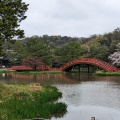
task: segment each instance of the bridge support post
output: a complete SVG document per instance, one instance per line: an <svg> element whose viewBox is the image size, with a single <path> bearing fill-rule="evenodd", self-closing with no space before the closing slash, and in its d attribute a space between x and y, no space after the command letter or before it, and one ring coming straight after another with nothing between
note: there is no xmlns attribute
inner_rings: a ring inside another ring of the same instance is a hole
<svg viewBox="0 0 120 120"><path fill-rule="evenodd" d="M88 74L89 72L89 63L88 65Z"/></svg>
<svg viewBox="0 0 120 120"><path fill-rule="evenodd" d="M73 67L72 70L73 68L73 72L74 74L75 67L74 65Z"/></svg>
<svg viewBox="0 0 120 120"><path fill-rule="evenodd" d="M78 65L78 70L80 74L80 65Z"/></svg>
<svg viewBox="0 0 120 120"><path fill-rule="evenodd" d="M84 68L84 67L83 63L82 66L81 65L82 68L82 72Z"/></svg>

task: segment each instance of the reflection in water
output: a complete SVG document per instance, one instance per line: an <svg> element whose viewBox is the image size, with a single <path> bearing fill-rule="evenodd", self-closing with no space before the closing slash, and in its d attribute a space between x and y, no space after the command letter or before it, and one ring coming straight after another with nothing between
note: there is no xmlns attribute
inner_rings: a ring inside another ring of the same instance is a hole
<svg viewBox="0 0 120 120"><path fill-rule="evenodd" d="M90 74L86 73L82 74L75 73L69 74L71 73L65 74L53 74L49 75L51 74L34 75L25 75L21 74L9 73L2 73L4 74L0 74L0 81L7 82L13 82L15 81L17 83L24 83L37 82L43 84L49 84L47 85L52 84L50 85L55 84L80 84L81 82L96 81L117 81L120 85L119 76L118 78L116 77L112 77L108 76L106 77L94 76Z"/></svg>
<svg viewBox="0 0 120 120"><path fill-rule="evenodd" d="M51 120L73 120L71 119L78 120L89 120L94 116L98 120L120 120L120 77L115 77L105 76L107 77L94 76L90 74L87 73L81 74L76 73L72 74L54 74L50 75L46 74L40 75L25 75L10 73L8 73L3 76L4 75L0 74L0 80L1 82L18 83L23 83L38 82L42 84L53 85L57 87L63 94L63 98L58 100L58 101L65 102L68 106L68 113L65 115L55 115L57 116L51 118Z"/></svg>

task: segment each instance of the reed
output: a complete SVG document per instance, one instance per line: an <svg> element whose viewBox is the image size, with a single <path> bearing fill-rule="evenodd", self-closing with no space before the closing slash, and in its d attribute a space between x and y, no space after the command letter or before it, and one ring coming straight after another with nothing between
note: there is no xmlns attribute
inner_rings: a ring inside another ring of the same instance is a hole
<svg viewBox="0 0 120 120"><path fill-rule="evenodd" d="M62 93L57 90L57 88L50 86L41 86L37 84L38 85L33 85L29 87L27 86L29 85L22 85L22 87L18 85L17 86L15 89L14 88L13 90L14 85L8 85L0 84L1 88L4 86L4 89L6 89L5 86L7 86L12 93L11 94L7 99L3 98L1 99L0 108L0 120L15 120L30 119L35 118L39 115L42 118L48 118L58 113L66 112L67 105L65 103L61 103L55 102L53 101L56 100L61 97L62 97ZM20 90L16 90L17 87ZM14 89L15 90L17 91L15 93Z"/></svg>

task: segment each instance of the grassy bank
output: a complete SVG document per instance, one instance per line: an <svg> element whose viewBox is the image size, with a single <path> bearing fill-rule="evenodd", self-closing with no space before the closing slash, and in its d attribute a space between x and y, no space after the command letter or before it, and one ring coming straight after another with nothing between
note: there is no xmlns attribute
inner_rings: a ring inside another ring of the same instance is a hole
<svg viewBox="0 0 120 120"><path fill-rule="evenodd" d="M120 76L120 72L107 72L103 71L99 71L95 73L94 74L94 75L101 76Z"/></svg>
<svg viewBox="0 0 120 120"><path fill-rule="evenodd" d="M13 70L1 69L0 68L0 73L4 73L13 72Z"/></svg>
<svg viewBox="0 0 120 120"><path fill-rule="evenodd" d="M42 86L39 84L35 84L35 83L27 85L16 85L6 84L0 83L0 120L22 120L35 118L38 116L40 116L42 118L46 118L62 112L66 112L66 104L62 103L54 103L53 101L58 99L58 98L62 96L62 92L58 92L57 88L48 86Z"/></svg>
<svg viewBox="0 0 120 120"><path fill-rule="evenodd" d="M33 74L60 74L65 72L61 71L23 71L17 72L17 71L14 73L21 74L28 74L26 75Z"/></svg>
<svg viewBox="0 0 120 120"><path fill-rule="evenodd" d="M88 68L80 68L80 72L83 73L88 73ZM78 73L79 71L79 69L77 68L74 69L70 72L74 73ZM91 68L89 68L89 72L93 72L93 69Z"/></svg>

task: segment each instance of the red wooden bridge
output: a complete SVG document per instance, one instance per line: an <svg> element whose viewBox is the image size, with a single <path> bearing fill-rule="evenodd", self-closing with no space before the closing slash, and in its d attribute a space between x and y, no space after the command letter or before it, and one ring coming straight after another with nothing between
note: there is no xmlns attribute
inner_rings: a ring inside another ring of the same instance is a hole
<svg viewBox="0 0 120 120"><path fill-rule="evenodd" d="M69 62L64 65L60 68L61 71L65 71L69 70L72 66L81 65L79 64L84 64L93 65L98 67L104 70L109 72L113 72L117 71L117 68L110 64L104 61L92 58L84 58L80 59L77 59Z"/></svg>
<svg viewBox="0 0 120 120"><path fill-rule="evenodd" d="M117 71L117 68L110 64L104 61L92 58L84 58L80 59L77 59L69 62L62 66L63 67L57 68L51 68L48 66L39 66L38 65L37 70L42 71L46 71L50 70L55 71L67 71L71 69L72 68L74 67L72 66L79 66L81 64L93 65L98 67L104 70L109 72L113 72ZM28 71L33 70L31 67L27 66L13 66L11 69L19 71Z"/></svg>
<svg viewBox="0 0 120 120"><path fill-rule="evenodd" d="M29 71L33 70L33 68L28 66L14 66L10 69L18 71ZM37 66L36 70L42 71L46 71L51 69L50 68L49 66L45 66L41 65L42 66Z"/></svg>

